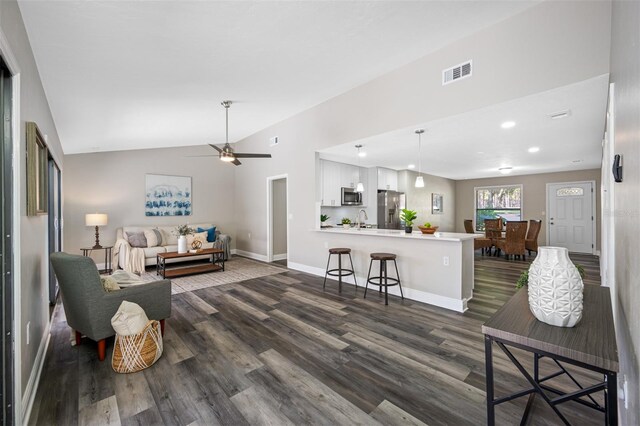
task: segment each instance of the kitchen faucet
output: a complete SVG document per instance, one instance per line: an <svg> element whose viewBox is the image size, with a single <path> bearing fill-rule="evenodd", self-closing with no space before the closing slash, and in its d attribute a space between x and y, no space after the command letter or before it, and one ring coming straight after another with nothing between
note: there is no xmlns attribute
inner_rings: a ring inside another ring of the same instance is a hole
<svg viewBox="0 0 640 426"><path fill-rule="evenodd" d="M361 226L361 220L360 222L361 214L362 213L364 213L364 217L365 221L368 220L368 216L365 209L360 209L357 215L356 225L356 229L359 230Z"/></svg>

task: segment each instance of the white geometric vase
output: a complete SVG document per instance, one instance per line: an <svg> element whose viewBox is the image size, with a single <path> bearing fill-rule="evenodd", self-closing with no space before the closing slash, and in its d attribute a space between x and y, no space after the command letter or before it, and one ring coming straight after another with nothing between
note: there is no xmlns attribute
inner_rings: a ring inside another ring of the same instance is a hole
<svg viewBox="0 0 640 426"><path fill-rule="evenodd" d="M178 253L183 254L183 253L187 253L187 240L186 236L182 235L181 234L178 238Z"/></svg>
<svg viewBox="0 0 640 426"><path fill-rule="evenodd" d="M560 247L539 247L539 251L529 270L528 287L528 297L530 310L537 319L548 324L561 327L573 327L579 322L582 316L583 304L583 293L584 285L579 272L569 258L568 249Z"/></svg>

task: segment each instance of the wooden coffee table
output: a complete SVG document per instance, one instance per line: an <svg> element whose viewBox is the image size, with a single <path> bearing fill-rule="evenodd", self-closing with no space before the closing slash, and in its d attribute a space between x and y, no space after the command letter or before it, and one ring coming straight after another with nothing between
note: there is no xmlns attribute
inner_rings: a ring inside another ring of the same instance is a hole
<svg viewBox="0 0 640 426"><path fill-rule="evenodd" d="M168 252L157 254L157 262L156 266L157 275L161 275L164 278L171 278L188 275L218 271L220 270L224 271L224 251L221 249L209 248L211 249L203 249L196 253L186 252L188 253ZM167 260L172 259L179 259L188 260L191 258L205 255L210 255L210 262L202 264L187 266L180 266L182 262L172 262L167 265ZM166 269L169 264L170 268Z"/></svg>

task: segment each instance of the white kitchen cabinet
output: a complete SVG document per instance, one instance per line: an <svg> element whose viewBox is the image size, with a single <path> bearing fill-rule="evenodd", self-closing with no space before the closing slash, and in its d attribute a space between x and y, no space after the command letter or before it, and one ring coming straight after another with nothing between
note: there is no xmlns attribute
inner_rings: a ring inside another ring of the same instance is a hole
<svg viewBox="0 0 640 426"><path fill-rule="evenodd" d="M365 168L360 168L354 165L347 164L324 160L320 160L321 186L321 192L322 196L321 201L321 206L341 206L341 190L343 187L355 189L360 180L366 188L367 186L367 172Z"/></svg>
<svg viewBox="0 0 640 426"><path fill-rule="evenodd" d="M341 190L342 168L342 164L334 162L321 160L321 173L322 195L321 206L341 206Z"/></svg>
<svg viewBox="0 0 640 426"><path fill-rule="evenodd" d="M397 171L389 169L383 168L378 168L377 173L378 181L377 188L380 190L389 190L398 191L398 175Z"/></svg>

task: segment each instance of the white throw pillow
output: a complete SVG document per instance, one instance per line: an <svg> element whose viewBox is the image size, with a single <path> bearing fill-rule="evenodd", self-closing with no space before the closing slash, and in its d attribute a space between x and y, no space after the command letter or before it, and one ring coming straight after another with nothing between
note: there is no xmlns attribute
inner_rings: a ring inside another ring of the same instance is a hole
<svg viewBox="0 0 640 426"><path fill-rule="evenodd" d="M192 244L195 240L199 240L204 245L207 241L207 233L206 231L204 232L191 234L187 235L187 245L188 249L192 249Z"/></svg>
<svg viewBox="0 0 640 426"><path fill-rule="evenodd" d="M137 275L133 273L127 271L121 270L116 270L110 277L114 279L117 283L120 288L125 288L134 285L145 284L145 281Z"/></svg>
<svg viewBox="0 0 640 426"><path fill-rule="evenodd" d="M164 230L166 229L162 229L163 243L163 245L177 245L178 243L178 236L173 233L175 232Z"/></svg>
<svg viewBox="0 0 640 426"><path fill-rule="evenodd" d="M125 336L141 333L149 321L143 309L138 304L126 301L123 301L118 310L111 320L111 325L118 335Z"/></svg>
<svg viewBox="0 0 640 426"><path fill-rule="evenodd" d="M152 230L144 230L144 235L147 241L147 247L154 247L158 246L158 239L155 232Z"/></svg>

